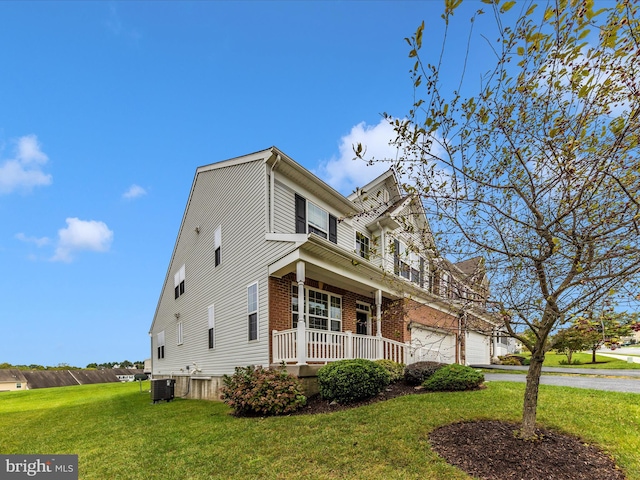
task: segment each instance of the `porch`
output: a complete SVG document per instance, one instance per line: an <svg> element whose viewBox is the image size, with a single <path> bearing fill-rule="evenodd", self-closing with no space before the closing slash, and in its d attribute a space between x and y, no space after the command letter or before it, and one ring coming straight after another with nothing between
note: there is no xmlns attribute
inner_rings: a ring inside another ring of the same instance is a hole
<svg viewBox="0 0 640 480"><path fill-rule="evenodd" d="M297 328L282 331L272 330L272 358L274 364L287 364L306 365L310 363L324 363L346 359L365 359L372 360L385 359L406 364L414 363L416 359L416 349L408 343L404 343L378 336L355 334L349 331L342 332L311 329L305 328L304 322L299 322Z"/></svg>

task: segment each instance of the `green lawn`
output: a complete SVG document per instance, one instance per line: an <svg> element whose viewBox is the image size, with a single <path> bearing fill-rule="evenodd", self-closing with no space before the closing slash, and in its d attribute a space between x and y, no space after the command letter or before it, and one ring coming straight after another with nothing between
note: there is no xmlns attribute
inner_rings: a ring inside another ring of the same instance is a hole
<svg viewBox="0 0 640 480"><path fill-rule="evenodd" d="M460 479L469 477L434 454L429 448L428 435L433 428L455 421L479 419L519 420L524 385L507 382L492 382L482 391L412 395L355 409L325 415L245 419L232 417L223 403L180 399L167 403L151 404L148 393L140 393L137 383L92 385L0 393L0 452L28 454L78 454L81 479L302 479L413 479ZM597 444L612 456L631 480L640 480L640 395L554 387L540 387L539 422L546 427L581 436L587 442Z"/></svg>
<svg viewBox="0 0 640 480"><path fill-rule="evenodd" d="M568 365L559 363L562 361L566 362L568 358L564 355L550 352L545 355L545 361L543 365L549 367L563 367L607 369L640 369L640 363L629 363L625 360L620 360L610 357L600 355L596 355L596 363L594 364L590 363L592 359L591 353L575 353L572 357L572 362L577 361L581 363ZM625 355L622 350L622 355Z"/></svg>

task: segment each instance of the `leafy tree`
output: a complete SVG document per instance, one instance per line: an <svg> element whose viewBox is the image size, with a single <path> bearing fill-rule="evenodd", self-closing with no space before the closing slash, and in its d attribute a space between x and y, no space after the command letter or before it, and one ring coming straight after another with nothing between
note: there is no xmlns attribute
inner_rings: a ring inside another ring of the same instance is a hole
<svg viewBox="0 0 640 480"><path fill-rule="evenodd" d="M599 348L603 346L617 346L620 342L620 338L630 334L632 330L631 325L637 320L637 314L629 314L626 312L616 312L612 310L608 310L597 314L591 311L585 315L577 317L574 321L573 329L583 340L583 349L588 349L592 351L592 363L596 363L596 353Z"/></svg>
<svg viewBox="0 0 640 480"><path fill-rule="evenodd" d="M415 102L405 119L387 117L394 125L399 153L394 166L405 181L405 191L421 196L427 212L431 213L443 257L463 259L482 254L491 277L491 306L504 320L506 330L532 352L524 398L521 438L534 438L540 374L548 338L554 329L573 314L591 309L607 296L633 296L624 290L637 288L640 269L640 33L637 6L628 0L604 4L605 8L594 12L593 2L556 0L539 7L529 2L517 4L521 11L514 14L515 1L487 0L496 34L484 37L494 59L482 58L489 69L475 86L470 86L465 70L472 46L476 48L471 27L466 58L461 58L462 73L455 85L444 83L439 73L453 62L445 62L446 31L441 51L423 48L424 22L407 41L414 64L412 72ZM462 0L446 0L443 17L446 30ZM354 147L357 156L365 157L365 149L360 144ZM520 334L526 329L533 331L533 339ZM479 11L473 18L472 26L482 18Z"/></svg>
<svg viewBox="0 0 640 480"><path fill-rule="evenodd" d="M552 349L567 356L567 362L571 365L573 353L583 350L589 347L588 341L585 337L582 330L576 327L576 325L571 326L561 330L551 338Z"/></svg>

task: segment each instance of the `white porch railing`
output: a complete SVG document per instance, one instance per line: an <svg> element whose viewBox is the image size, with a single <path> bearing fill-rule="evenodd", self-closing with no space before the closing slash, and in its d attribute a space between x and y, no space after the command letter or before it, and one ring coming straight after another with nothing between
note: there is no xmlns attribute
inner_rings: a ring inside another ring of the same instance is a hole
<svg viewBox="0 0 640 480"><path fill-rule="evenodd" d="M273 330L272 335L272 355L274 363L289 362L305 363L310 362L328 362L345 359L367 359L371 360L386 359L406 364L414 363L413 347L409 344L396 341L382 337L354 334L350 331L344 332L332 332L323 330L305 329L303 333L305 339L303 352L298 352L298 328L282 331Z"/></svg>

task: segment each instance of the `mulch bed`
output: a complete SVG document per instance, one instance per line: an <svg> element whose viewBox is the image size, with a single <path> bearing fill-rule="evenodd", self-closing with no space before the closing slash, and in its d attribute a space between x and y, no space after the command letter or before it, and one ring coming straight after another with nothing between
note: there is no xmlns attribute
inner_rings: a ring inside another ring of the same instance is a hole
<svg viewBox="0 0 640 480"><path fill-rule="evenodd" d="M477 421L451 424L435 429L429 436L432 449L449 463L456 466L472 476L485 480L537 479L554 480L624 480L625 476L616 466L612 459L595 447L586 444L574 437L542 429L537 430L538 441L528 441L517 438L514 432L519 428L518 424L499 421ZM294 414L301 415L334 412L371 404L408 394L426 393L423 389L406 385L400 382L389 386L386 390L376 397L348 405L332 404L316 395L308 399L307 405Z"/></svg>

